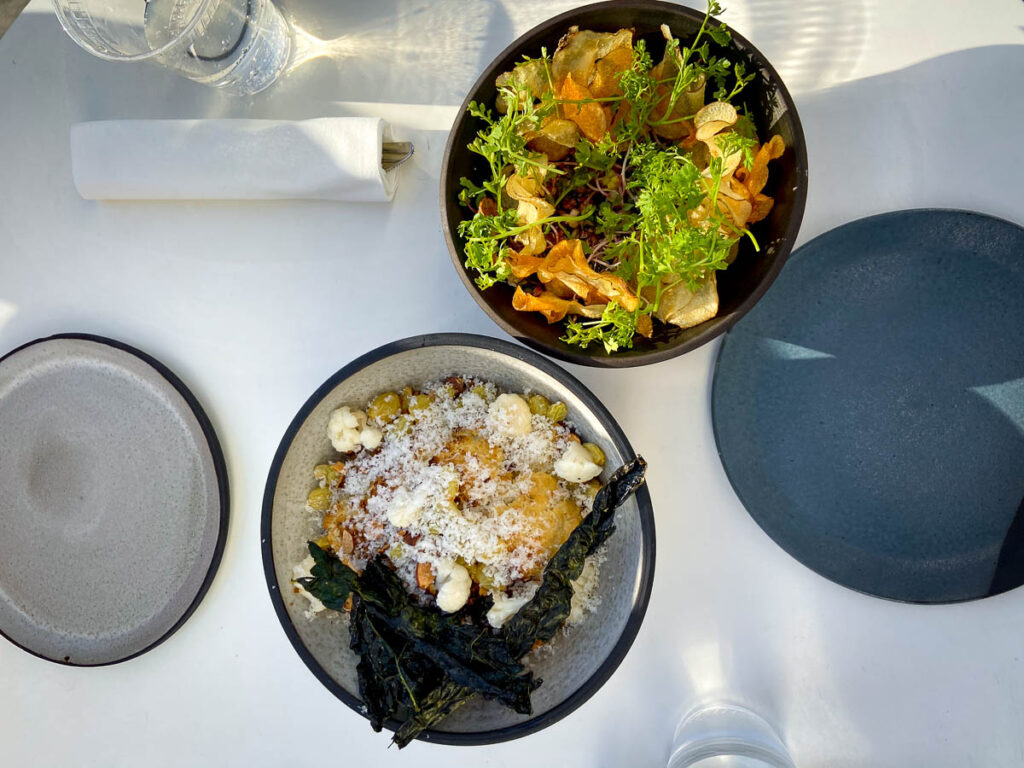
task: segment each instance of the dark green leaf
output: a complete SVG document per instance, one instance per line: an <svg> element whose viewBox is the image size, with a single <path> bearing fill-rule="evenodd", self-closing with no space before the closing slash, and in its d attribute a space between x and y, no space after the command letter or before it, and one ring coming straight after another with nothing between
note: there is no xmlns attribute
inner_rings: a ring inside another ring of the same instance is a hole
<svg viewBox="0 0 1024 768"><path fill-rule="evenodd" d="M640 456L619 468L596 495L591 512L573 531L565 543L558 549L545 568L542 583L531 601L524 606L504 625L502 633L512 656L519 658L529 651L538 640L545 642L553 637L569 614L573 592L572 581L579 577L585 561L614 531L614 511L645 481L646 463Z"/></svg>
<svg viewBox="0 0 1024 768"><path fill-rule="evenodd" d="M313 542L309 542L308 549L314 560L314 565L310 572L312 576L299 579L298 582L305 590L318 599L327 607L337 611L343 611L345 603L352 592L358 575L351 569L330 553L322 549Z"/></svg>
<svg viewBox="0 0 1024 768"><path fill-rule="evenodd" d="M393 736L392 742L401 749L409 744L423 731L436 725L473 697L473 692L447 679L430 692L422 702L417 712L403 723Z"/></svg>
<svg viewBox="0 0 1024 768"><path fill-rule="evenodd" d="M520 658L531 650L537 640L550 640L568 615L572 594L572 580L579 577L586 556L594 551L613 531L614 511L644 482L646 463L640 456L618 469L596 496L592 510L555 554L545 569L542 584L531 601L506 623L500 634L513 657ZM422 731L435 725L473 696L472 690L448 680L429 694L420 704L419 710L399 728L392 740L401 748L411 742Z"/></svg>

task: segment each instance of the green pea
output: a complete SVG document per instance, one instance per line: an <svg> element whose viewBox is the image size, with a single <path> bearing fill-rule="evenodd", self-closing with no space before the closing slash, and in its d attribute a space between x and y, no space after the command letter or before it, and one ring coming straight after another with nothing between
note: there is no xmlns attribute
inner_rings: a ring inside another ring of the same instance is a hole
<svg viewBox="0 0 1024 768"><path fill-rule="evenodd" d="M552 422L557 423L564 419L568 413L568 408L563 402L559 401L554 403L548 408L547 415Z"/></svg>
<svg viewBox="0 0 1024 768"><path fill-rule="evenodd" d="M388 391L377 395L371 402L368 408L367 414L369 418L381 423L385 423L395 418L401 410L402 404L400 396L395 392Z"/></svg>
<svg viewBox="0 0 1024 768"><path fill-rule="evenodd" d="M332 499L332 495L330 490L326 488L316 488L310 492L307 499L307 503L310 508L316 511L322 512L327 511L330 507Z"/></svg>
<svg viewBox="0 0 1024 768"><path fill-rule="evenodd" d="M551 405L549 400L541 394L536 394L529 396L528 403L531 413L535 415L546 415Z"/></svg>
<svg viewBox="0 0 1024 768"><path fill-rule="evenodd" d="M589 452L594 463L602 467L605 465L606 459L604 452L599 446L593 443L588 442L583 444L583 447Z"/></svg>

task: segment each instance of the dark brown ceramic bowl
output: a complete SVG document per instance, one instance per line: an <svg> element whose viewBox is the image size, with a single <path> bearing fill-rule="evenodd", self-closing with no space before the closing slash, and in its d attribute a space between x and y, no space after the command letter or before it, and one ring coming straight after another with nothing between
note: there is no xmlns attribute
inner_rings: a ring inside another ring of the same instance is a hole
<svg viewBox="0 0 1024 768"><path fill-rule="evenodd" d="M499 284L481 292L464 264L464 244L457 227L469 212L459 204L460 178L482 179L487 172L485 160L466 148L482 124L465 111L470 100L493 105L496 97L495 79L527 55L536 57L543 46L552 52L570 26L600 31L634 28L637 39L644 39L656 62L661 57L665 43L658 27L665 23L684 42L696 34L704 15L688 8L653 0L619 0L586 6L549 19L516 40L491 63L471 89L452 128L445 151L440 196L442 223L452 260L463 283L484 311L506 332L534 349L568 362L598 367L630 367L663 361L696 348L728 330L761 298L782 268L797 237L807 195L807 155L803 133L793 100L773 67L752 44L733 30L727 58L745 63L748 71L760 73L742 94L761 138L780 133L787 146L785 154L770 165L770 178L764 192L776 200L769 217L751 227L760 245L760 253L745 239L735 263L718 274L719 316L685 331L656 323L653 339L635 338L633 349L607 354L599 344L585 350L568 345L558 338L564 334L564 323L547 324L540 314L512 309L512 287Z"/></svg>

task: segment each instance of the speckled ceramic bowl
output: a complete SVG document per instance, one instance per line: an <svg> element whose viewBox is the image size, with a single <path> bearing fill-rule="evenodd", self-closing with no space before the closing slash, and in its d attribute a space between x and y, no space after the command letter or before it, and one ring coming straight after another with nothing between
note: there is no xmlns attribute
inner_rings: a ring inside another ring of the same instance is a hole
<svg viewBox="0 0 1024 768"><path fill-rule="evenodd" d="M348 618L329 611L309 620L304 613L309 604L292 590L293 567L307 555L306 542L320 534L319 522L305 511L305 498L313 486L311 468L333 454L325 433L330 412L341 405L364 405L374 394L453 375L470 375L489 380L509 391L533 391L567 404L570 418L584 437L600 445L608 457L606 474L635 455L620 427L592 393L569 374L541 356L518 345L486 337L460 334L419 336L385 345L355 360L326 381L301 408L283 438L272 465L265 493L262 523L262 549L267 582L276 611L291 642L312 673L341 700L362 714L356 675L357 656L348 649ZM655 547L653 514L648 491L644 486L616 514L616 530L607 545L607 558L600 572L601 607L566 637L556 637L549 650L527 661L544 682L533 694L533 716L523 716L477 697L448 718L439 729L425 732L421 739L446 744L487 744L517 738L550 725L579 706L605 682L625 656L641 624L652 586Z"/></svg>

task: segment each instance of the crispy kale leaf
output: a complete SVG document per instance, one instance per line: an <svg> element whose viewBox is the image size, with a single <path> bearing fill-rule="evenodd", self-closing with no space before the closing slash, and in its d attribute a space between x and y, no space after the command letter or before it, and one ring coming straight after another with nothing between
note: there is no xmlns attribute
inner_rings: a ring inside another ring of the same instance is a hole
<svg viewBox="0 0 1024 768"><path fill-rule="evenodd" d="M361 657L357 669L360 694L374 730L379 731L387 719L405 714L406 719L392 739L401 749L425 729L435 725L477 693L501 702L523 715L531 712L530 693L541 683L518 661L539 641L550 641L569 614L573 592L572 581L580 576L585 560L614 532L614 512L643 482L647 463L640 457L616 471L596 496L592 510L549 561L535 597L508 622L500 633L493 633L481 620L490 600L451 615L419 604L405 589L399 577L379 558L370 561L360 575L311 541L308 548L315 561L310 577L298 580L305 589L333 610L342 610L351 596L350 648Z"/></svg>
<svg viewBox="0 0 1024 768"><path fill-rule="evenodd" d="M614 513L644 481L647 463L640 456L618 469L598 493L591 512L577 527L548 563L544 571L542 584L531 601L506 623L499 635L513 658L520 658L531 650L536 641L549 641L562 625L570 610L573 592L572 581L580 575L586 557L594 552L614 532ZM400 727L392 740L401 748L408 744L423 730L437 724L474 695L471 690L448 680L428 695L417 712Z"/></svg>
<svg viewBox="0 0 1024 768"><path fill-rule="evenodd" d="M545 567L542 583L531 601L521 608L503 627L503 634L511 655L518 658L527 653L537 641L550 641L569 615L573 591L572 582L579 577L587 557L605 542L614 530L614 512L644 481L647 463L639 456L633 461L619 468L596 495L591 512L573 531L567 540L557 551Z"/></svg>
<svg viewBox="0 0 1024 768"><path fill-rule="evenodd" d="M480 610L480 606L451 614L417 604L391 569L379 559L371 561L360 575L311 541L308 549L316 561L309 577L298 580L305 589L335 610L342 610L351 596L350 647L361 657L357 670L360 692L373 728L379 731L385 720L404 712L416 714L421 708L421 702L443 681L454 681L462 689L496 700L525 715L531 712L530 694L540 683L509 651L500 637L468 620L471 612Z"/></svg>

